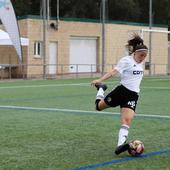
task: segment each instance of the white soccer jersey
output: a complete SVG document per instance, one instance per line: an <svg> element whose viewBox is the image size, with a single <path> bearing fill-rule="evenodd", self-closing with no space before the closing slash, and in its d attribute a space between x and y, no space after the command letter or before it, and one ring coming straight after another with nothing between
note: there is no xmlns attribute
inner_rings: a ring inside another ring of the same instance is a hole
<svg viewBox="0 0 170 170"><path fill-rule="evenodd" d="M143 75L144 71L143 70L143 63L138 63L134 60L133 56L127 56L120 59L120 60L116 66L115 69L119 72L121 76L121 80L120 83L128 89L132 91L134 91L138 93L140 92L140 85Z"/></svg>

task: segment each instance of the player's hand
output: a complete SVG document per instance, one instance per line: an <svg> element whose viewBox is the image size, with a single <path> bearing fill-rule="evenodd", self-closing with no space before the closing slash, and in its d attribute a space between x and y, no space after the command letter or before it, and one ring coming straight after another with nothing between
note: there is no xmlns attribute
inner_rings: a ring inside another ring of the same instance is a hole
<svg viewBox="0 0 170 170"><path fill-rule="evenodd" d="M94 79L91 83L92 86L99 85L101 84L101 80L99 79L95 80Z"/></svg>

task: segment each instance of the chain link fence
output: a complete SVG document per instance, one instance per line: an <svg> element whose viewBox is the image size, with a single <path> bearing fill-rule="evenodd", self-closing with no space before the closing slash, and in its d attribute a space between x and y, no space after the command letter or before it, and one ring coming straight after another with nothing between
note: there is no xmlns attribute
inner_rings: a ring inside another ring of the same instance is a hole
<svg viewBox="0 0 170 170"><path fill-rule="evenodd" d="M0 78L1 80L10 79L55 79L84 78L89 78L98 77L102 75L102 71L103 67L102 65L86 64L73 64L69 65L63 64L55 65L42 65L38 64L24 65L0 64ZM170 66L167 64L153 64L148 67L146 63L145 65L145 76L149 76L149 69L151 69L151 74L150 76L157 76L162 75L167 76L165 75L170 75L169 68ZM104 72L106 72L114 68L115 64L108 64L104 66Z"/></svg>

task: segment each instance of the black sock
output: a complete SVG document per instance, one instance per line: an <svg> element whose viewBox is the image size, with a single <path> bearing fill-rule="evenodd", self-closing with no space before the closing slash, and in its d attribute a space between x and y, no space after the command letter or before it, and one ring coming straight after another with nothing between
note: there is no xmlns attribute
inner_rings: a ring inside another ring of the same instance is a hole
<svg viewBox="0 0 170 170"><path fill-rule="evenodd" d="M98 105L101 99L96 99L95 103L96 105L96 110L100 111L100 109Z"/></svg>

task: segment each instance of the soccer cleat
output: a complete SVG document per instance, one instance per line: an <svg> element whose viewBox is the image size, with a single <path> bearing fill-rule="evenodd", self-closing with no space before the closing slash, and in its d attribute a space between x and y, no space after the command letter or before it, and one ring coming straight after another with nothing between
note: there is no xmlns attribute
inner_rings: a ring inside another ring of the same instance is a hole
<svg viewBox="0 0 170 170"><path fill-rule="evenodd" d="M115 154L118 155L123 152L127 151L128 150L130 146L129 143L124 143L126 144L123 144L117 147L115 151Z"/></svg>
<svg viewBox="0 0 170 170"><path fill-rule="evenodd" d="M107 85L103 84L99 84L101 85L95 85L95 86L97 89L98 91L101 87L104 91L107 89Z"/></svg>

